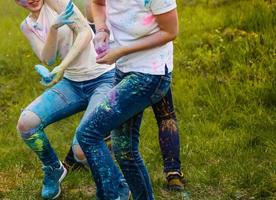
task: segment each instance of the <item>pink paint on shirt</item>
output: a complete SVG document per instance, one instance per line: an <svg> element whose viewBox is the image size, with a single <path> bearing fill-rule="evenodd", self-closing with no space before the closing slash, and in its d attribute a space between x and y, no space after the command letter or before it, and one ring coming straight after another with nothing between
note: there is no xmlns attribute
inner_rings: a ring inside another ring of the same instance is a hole
<svg viewBox="0 0 276 200"><path fill-rule="evenodd" d="M155 17L151 14L146 16L143 18L143 23L141 24L145 25L149 25L155 22Z"/></svg>
<svg viewBox="0 0 276 200"><path fill-rule="evenodd" d="M152 64L152 68L154 72L156 72L158 68L157 62L154 61Z"/></svg>

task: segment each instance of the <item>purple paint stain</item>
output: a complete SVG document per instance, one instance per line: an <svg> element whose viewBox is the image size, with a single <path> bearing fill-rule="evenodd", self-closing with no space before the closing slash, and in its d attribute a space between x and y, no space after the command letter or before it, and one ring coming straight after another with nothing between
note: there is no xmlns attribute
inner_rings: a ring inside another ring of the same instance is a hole
<svg viewBox="0 0 276 200"><path fill-rule="evenodd" d="M103 43L100 45L95 49L97 54L101 54L107 51L109 47L107 43Z"/></svg>
<svg viewBox="0 0 276 200"><path fill-rule="evenodd" d="M20 0L18 1L22 6L26 6L25 7L29 5L28 0Z"/></svg>
<svg viewBox="0 0 276 200"><path fill-rule="evenodd" d="M109 97L110 102L113 104L116 100L116 91L112 91Z"/></svg>

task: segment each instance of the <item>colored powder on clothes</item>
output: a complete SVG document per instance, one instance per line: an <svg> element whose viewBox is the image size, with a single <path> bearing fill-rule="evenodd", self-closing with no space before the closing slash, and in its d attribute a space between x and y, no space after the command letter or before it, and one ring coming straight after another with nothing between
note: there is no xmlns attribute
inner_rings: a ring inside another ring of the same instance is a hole
<svg viewBox="0 0 276 200"><path fill-rule="evenodd" d="M155 19L155 17L151 14L147 16L143 19L143 25L149 25L153 23L154 23Z"/></svg>
<svg viewBox="0 0 276 200"><path fill-rule="evenodd" d="M144 6L148 6L150 2L150 0L145 0L144 2Z"/></svg>
<svg viewBox="0 0 276 200"><path fill-rule="evenodd" d="M43 152L43 138L40 138L40 135L37 133L34 134L28 139L25 141L32 147L30 148L35 149L35 151L41 152L42 150Z"/></svg>

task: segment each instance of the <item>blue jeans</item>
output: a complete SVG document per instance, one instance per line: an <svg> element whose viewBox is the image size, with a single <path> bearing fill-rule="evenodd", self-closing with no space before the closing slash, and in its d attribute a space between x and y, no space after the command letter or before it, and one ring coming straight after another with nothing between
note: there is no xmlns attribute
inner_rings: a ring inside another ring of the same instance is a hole
<svg viewBox="0 0 276 200"><path fill-rule="evenodd" d="M113 173L115 168L115 164L103 140L105 133L109 132L113 129L112 136L113 149L116 158L126 179L135 200L150 200L154 199L153 193L148 173L143 161L139 153L138 144L139 146L139 132L143 110L147 107L157 102L165 96L170 86L171 78L171 74L166 72L166 75L153 75L134 72L126 73L116 70L114 87L108 93L101 104L98 105L81 123L77 131L77 138L81 147L85 154L97 186L97 195L100 200L114 199L116 192L116 182L114 182Z"/></svg>
<svg viewBox="0 0 276 200"><path fill-rule="evenodd" d="M111 70L94 79L81 82L75 82L67 79L63 79L51 88L46 91L29 105L25 110L35 113L41 120L41 124L36 128L25 133L21 133L22 137L28 146L34 151L45 166L55 166L59 161L56 154L52 148L44 131L45 126L84 110L87 109L81 121L87 121L86 119L89 115L91 110L94 110L97 105L102 102L107 92L111 89L114 78L114 70ZM115 165L113 173L114 182L120 183L124 180L122 174ZM107 133L102 135L108 135ZM117 190L119 185L117 184Z"/></svg>
<svg viewBox="0 0 276 200"><path fill-rule="evenodd" d="M177 120L174 108L171 89L170 88L165 97L160 100L160 101L152 106L158 126L159 130L159 140L160 148L162 153L164 168L164 172L176 171L181 172L181 163L179 153L180 149L180 145L179 130L177 124ZM95 24L89 24L94 33L96 33ZM78 144L76 139L74 144Z"/></svg>

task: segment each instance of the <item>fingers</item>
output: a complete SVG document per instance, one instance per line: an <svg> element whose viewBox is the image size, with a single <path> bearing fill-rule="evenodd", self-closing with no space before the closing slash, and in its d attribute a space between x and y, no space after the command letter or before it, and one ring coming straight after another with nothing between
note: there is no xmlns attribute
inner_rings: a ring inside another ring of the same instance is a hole
<svg viewBox="0 0 276 200"><path fill-rule="evenodd" d="M68 5L67 3L66 9L71 8L69 7L73 6L73 1L71 0L69 0Z"/></svg>
<svg viewBox="0 0 276 200"><path fill-rule="evenodd" d="M102 58L106 55L107 55L107 51L105 51L103 52L98 54L96 58L96 60L98 60Z"/></svg>
<svg viewBox="0 0 276 200"><path fill-rule="evenodd" d="M73 20L64 20L63 23L67 25L75 23Z"/></svg>
<svg viewBox="0 0 276 200"><path fill-rule="evenodd" d="M72 9L73 10L69 10L67 11L66 9L66 11L62 13L61 17L64 19L68 19L70 17L74 14L74 10Z"/></svg>
<svg viewBox="0 0 276 200"><path fill-rule="evenodd" d="M74 12L73 8L73 4L63 12L67 14L68 13Z"/></svg>
<svg viewBox="0 0 276 200"><path fill-rule="evenodd" d="M112 64L113 63L110 59L109 60L105 54L104 56L103 56L99 58L97 56L96 61L98 64Z"/></svg>
<svg viewBox="0 0 276 200"><path fill-rule="evenodd" d="M60 66L56 66L50 73L53 75L57 74L60 70Z"/></svg>
<svg viewBox="0 0 276 200"><path fill-rule="evenodd" d="M44 86L50 87L54 85L58 82L59 82L63 75L64 74L60 75L57 75L50 83L46 83L46 85Z"/></svg>

